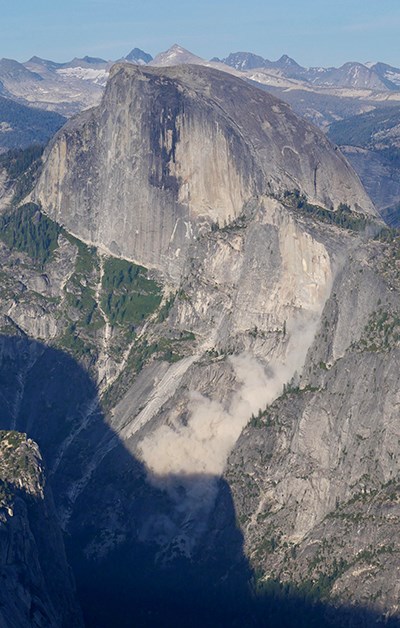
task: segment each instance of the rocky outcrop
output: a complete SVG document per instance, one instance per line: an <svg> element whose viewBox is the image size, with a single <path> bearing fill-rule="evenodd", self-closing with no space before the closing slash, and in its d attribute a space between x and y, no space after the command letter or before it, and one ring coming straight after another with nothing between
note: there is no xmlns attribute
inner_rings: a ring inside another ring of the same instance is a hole
<svg viewBox="0 0 400 628"><path fill-rule="evenodd" d="M356 177L342 156L334 150L323 134L296 116L286 104L235 77L201 66L182 66L159 69L118 64L114 67L101 105L70 121L55 138L46 154L44 170L34 194L46 213L83 239L104 247L111 252L169 272L176 277L182 268L188 244L210 223L225 225L238 217L249 202L265 194L279 196L286 190L299 189L310 201L325 207L336 208L341 202L365 213L375 213L372 205Z"/></svg>
<svg viewBox="0 0 400 628"><path fill-rule="evenodd" d="M50 493L46 484L42 461L37 445L23 434L13 431L9 432L1 431L0 436L0 569L2 584L0 595L0 625L4 628L47 628L83 626L70 569L66 560L63 540Z"/></svg>
<svg viewBox="0 0 400 628"><path fill-rule="evenodd" d="M63 353L23 338L2 339L1 359L5 420L37 437L47 458L61 521L73 540L71 556L91 626L103 612L113 613L128 608L140 618L148 613L145 599L155 582L142 576L149 571L158 582L175 581L184 560L189 580L213 578L223 582L234 573L241 587L250 573L247 559L257 571L261 585L272 578L317 586L325 573L325 596L338 593L338 600L396 614L396 587L381 587L395 567L397 546L388 540L396 535L396 499L397 455L395 447L398 357L397 314L398 309L397 244L372 240L309 216L300 216L274 199L264 199L262 205L226 228L212 230L192 243L178 293L171 296L168 314L161 316L164 306L136 333L128 360L121 364L121 376L112 382L103 398L107 414L103 415L96 399L97 389L84 370ZM24 276L26 301L42 291L42 306L52 310L54 295L63 295L62 272L70 277L64 286L78 286L76 272L88 289L99 282L99 264L107 261L79 245L61 237L59 247L43 269L49 281L41 283L32 270ZM98 320L80 327L87 314L77 300L76 321L80 341L103 350L104 337ZM217 546L233 546L231 555L218 564L218 575L210 576ZM96 606L97 592L105 587L113 597ZM360 570L368 570L368 581L362 589L358 582ZM265 406L281 395L283 384L294 378L282 396L264 413ZM173 347L169 362L156 344ZM217 480L233 447L222 484ZM112 354L118 345L111 335L108 346ZM248 357L241 363L228 356L243 354ZM92 294L101 308L101 291ZM234 511L244 537L234 525ZM129 334L129 327L122 325L119 333ZM379 521L379 539L372 530ZM32 407L30 421L26 421L27 409ZM362 533L352 523L363 525Z"/></svg>
<svg viewBox="0 0 400 628"><path fill-rule="evenodd" d="M234 78L206 68L143 69L117 65L101 106L68 123L47 152L44 172L35 193L45 211L67 226L62 233L47 225L53 238L49 255L28 263L36 248L17 236L19 251L0 248L4 277L0 355L4 407L3 426L24 430L38 441L50 471L58 515L71 542L68 547L89 626L124 624L126 617L159 626L164 613L171 625L193 612L196 591L206 589L199 616L207 626L217 611L219 592L225 601L246 590L252 571L260 588L272 581L306 583L310 591L325 577L324 601L337 592L340 600L357 602L378 613L396 614L395 586L379 594L380 584L395 567L394 558L384 569L371 562L369 586L355 591L367 543L374 545L379 557L390 553L386 539L396 532L396 505L386 487L397 477L396 374L398 370L398 242L372 238L382 227L353 172L320 134L297 119L287 106ZM344 524L355 512L357 519L372 515L385 520L377 544L370 518L362 535ZM160 269L150 272L116 256L124 255ZM324 563L317 551L325 529L328 554ZM368 218L337 205L343 201L370 214ZM67 229L100 247L89 247ZM25 333L47 341L52 347L33 341ZM14 269L18 268L22 280L16 286ZM180 615L182 596L188 604ZM41 306L41 322L34 321Z"/></svg>
<svg viewBox="0 0 400 628"><path fill-rule="evenodd" d="M267 585L272 579L294 581L308 593L326 599L332 595L354 607L358 605L377 610L383 616L399 616L398 587L390 584L398 559L398 477L399 441L398 437L399 299L399 277L396 260L399 249L399 239L387 244L374 240L355 249L336 276L301 376L285 389L281 398L253 419L243 432L229 461L226 478L233 491L235 504L243 527L247 554Z"/></svg>

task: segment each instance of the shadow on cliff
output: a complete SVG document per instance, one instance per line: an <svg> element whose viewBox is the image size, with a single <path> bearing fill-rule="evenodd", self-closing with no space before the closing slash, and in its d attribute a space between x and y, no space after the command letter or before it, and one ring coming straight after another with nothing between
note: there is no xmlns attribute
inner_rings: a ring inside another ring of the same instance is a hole
<svg viewBox="0 0 400 628"><path fill-rule="evenodd" d="M107 424L98 401L96 387L87 372L65 353L22 337L4 337L0 338L0 396L1 410L0 429L14 429L25 432L40 445L58 512L63 526L68 558L75 576L80 601L88 628L178 627L316 627L320 626L357 627L384 625L400 626L398 619L385 623L378 615L365 609L331 607L292 590L284 590L280 585L255 595L255 578L243 551L243 536L237 525L234 506L228 485L221 479L218 483L218 495L206 529L198 531L197 523L178 511L167 493L147 484L144 466L126 448ZM190 557L185 558L182 546L195 527L198 541Z"/></svg>

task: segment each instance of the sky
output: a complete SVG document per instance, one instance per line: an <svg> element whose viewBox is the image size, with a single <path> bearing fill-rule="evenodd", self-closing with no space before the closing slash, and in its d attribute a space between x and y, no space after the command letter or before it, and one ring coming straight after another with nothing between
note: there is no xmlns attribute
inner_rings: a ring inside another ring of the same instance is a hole
<svg viewBox="0 0 400 628"><path fill-rule="evenodd" d="M286 53L304 66L338 66L347 61L382 61L400 68L400 0L151 0L0 0L0 56L25 61L34 55L60 62L87 55L113 60L123 57L134 47L138 47L154 55L177 43L204 58L225 57L231 52L250 51L274 61Z"/></svg>

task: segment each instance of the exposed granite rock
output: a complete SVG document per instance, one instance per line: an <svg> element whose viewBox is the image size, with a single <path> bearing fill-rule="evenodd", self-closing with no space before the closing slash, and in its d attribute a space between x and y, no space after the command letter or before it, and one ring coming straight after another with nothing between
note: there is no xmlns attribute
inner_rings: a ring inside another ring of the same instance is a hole
<svg viewBox="0 0 400 628"><path fill-rule="evenodd" d="M358 494L358 485L369 472L368 490L374 491L397 476L396 424L398 355L398 242L385 243L353 230L358 220L342 224L322 208L345 202L370 214L370 232L379 231L372 206L348 166L319 133L298 120L287 106L232 77L204 68L143 69L116 66L101 106L68 123L47 152L45 170L35 193L45 210L83 240L63 231L50 258L41 266L30 263L25 254L2 248L3 274L2 320L4 337L0 344L0 371L3 375L4 425L25 431L38 441L51 474L58 515L71 542L68 549L90 626L123 624L127 609L142 621L154 607L154 574L161 609L169 590L177 604L183 578L188 601L206 581L245 589L253 566L261 583L270 577L295 582L320 578L293 557L311 554L325 520ZM334 570L339 601L366 603L367 589L355 595L356 570L345 575L339 542ZM387 587L380 597L378 584L385 576L378 568L372 608L394 615L396 587ZM162 270L149 272L106 255L104 248ZM309 199L303 212L284 192L302 191ZM25 314L29 307L40 313L40 323ZM34 341L24 334L52 342L52 348ZM340 525L329 523L332 542ZM231 358L244 353L242 367ZM359 547L347 529L347 542ZM56 326L42 328L49 316ZM95 242L99 248L86 246L81 240ZM111 592L111 599L99 596L99 591ZM224 479L219 481L232 448ZM348 596L342 576L350 581ZM388 545L383 536L376 547ZM21 281L14 282L17 267Z"/></svg>
<svg viewBox="0 0 400 628"><path fill-rule="evenodd" d="M45 480L42 461L37 445L23 434L13 431L9 432L1 431L0 437L0 570L2 585L0 591L0 624L3 628L58 627L83 626L70 569L66 560L63 540L51 496Z"/></svg>
<svg viewBox="0 0 400 628"><path fill-rule="evenodd" d="M397 577L399 549L396 540L398 533L397 496L399 448L398 389L400 323L399 274L397 258L399 241L389 244L373 241L359 246L343 264L336 277L302 374L272 406L253 419L243 432L230 459L226 473L244 533L246 552L255 568L259 569L265 583L272 579L296 582L314 595L376 610L386 616L399 616Z"/></svg>
<svg viewBox="0 0 400 628"><path fill-rule="evenodd" d="M117 64L113 68L101 105L71 120L56 136L46 154L44 170L34 194L47 213L79 237L148 266L166 269L176 277L183 265L186 250L191 240L200 233L204 223L215 222L222 226L238 217L251 199L266 194L280 195L286 190L300 189L311 202L333 208L343 202L364 213L374 213L373 207L356 176L339 152L335 151L321 132L296 116L286 104L235 77L201 66L181 66L160 69Z"/></svg>
<svg viewBox="0 0 400 628"><path fill-rule="evenodd" d="M3 425L25 430L39 442L51 474L51 479L61 523L73 541L69 550L87 613L100 586L111 590L118 601L121 583L112 568L122 559L126 590L137 587L137 579L163 556L172 578L176 578L175 561L193 561L204 578L213 563L213 543L234 543L238 564L230 565L227 555L218 568L218 582L224 582L227 573L238 574L238 583L249 576L229 497L218 503L231 505L226 512L213 513L210 498L189 516L192 506L177 508L176 500L161 487L147 484L144 463L138 459L142 440L164 425L184 426L191 416L190 391L197 391L227 408L240 384L228 356L245 350L266 365L273 360L285 360L297 342L298 328L290 325L299 314L314 327L329 291L335 262L356 239L354 234L301 217L275 199L263 198L258 205L249 206L242 218L225 228L209 231L191 243L178 293L166 291L166 301L133 332L128 324L113 325L104 310L104 285L101 278L107 260L77 241L61 235L58 247L42 269L28 264L26 257L14 251L10 257L4 249L4 272L11 291L16 259L23 261L23 296L29 303L38 299L49 313L61 305L68 320L75 318L77 332L64 336L66 320L61 325L51 349L16 334L1 341L0 368L5 375L2 390L4 401ZM56 347L67 349L99 380L102 354L117 363L121 375L115 379L115 371L103 372L105 417L97 398L99 391L86 372ZM218 483L212 476L206 454L203 464L206 473L194 475L178 491L198 490L207 475L206 485L212 497L219 493ZM305 356L309 340L308 332L289 368L290 377ZM273 387L270 398L279 395L286 371ZM98 318L86 319L94 304L103 321L100 327ZM89 573L96 573L90 596L85 588ZM208 517L222 527L208 534ZM140 608L144 602L134 597L125 603ZM125 339L129 347L118 356L117 348ZM226 452L218 457L218 468L223 468ZM128 556L137 563L133 571L129 566ZM171 482L180 487L179 473ZM228 442L233 445L240 428ZM215 450L219 441L208 443ZM100 603L97 613L107 610ZM14 291L10 299L19 303Z"/></svg>

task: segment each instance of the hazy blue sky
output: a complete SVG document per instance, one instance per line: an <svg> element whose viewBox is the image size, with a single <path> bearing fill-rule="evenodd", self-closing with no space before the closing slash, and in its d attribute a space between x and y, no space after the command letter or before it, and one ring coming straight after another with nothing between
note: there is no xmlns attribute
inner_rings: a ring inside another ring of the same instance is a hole
<svg viewBox="0 0 400 628"><path fill-rule="evenodd" d="M0 0L1 31L0 46L0 57L9 57L23 61L35 54L58 61L65 61L75 56L89 55L115 59L125 55L135 46L154 54L177 42L202 57L223 56L236 51L251 51L273 60L286 53L304 65L338 65L348 60L367 61L384 61L400 67L400 0L151 0Z"/></svg>

